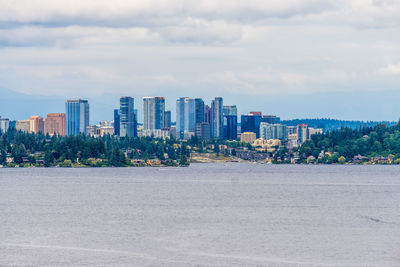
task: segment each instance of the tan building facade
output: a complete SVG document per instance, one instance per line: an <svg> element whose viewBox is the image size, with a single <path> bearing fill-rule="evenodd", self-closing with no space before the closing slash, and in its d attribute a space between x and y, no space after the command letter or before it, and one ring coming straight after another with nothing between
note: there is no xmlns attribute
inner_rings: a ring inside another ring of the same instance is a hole
<svg viewBox="0 0 400 267"><path fill-rule="evenodd" d="M56 135L65 136L66 134L66 117L65 113L48 113L45 122L45 133L51 135L49 136Z"/></svg>
<svg viewBox="0 0 400 267"><path fill-rule="evenodd" d="M40 133L44 133L44 121L42 117L40 116L31 116L29 122L30 120L30 128L29 132L37 134Z"/></svg>
<svg viewBox="0 0 400 267"><path fill-rule="evenodd" d="M16 124L15 127L17 131L20 131L28 133L30 130L30 121L28 120L19 120L15 122L17 123Z"/></svg>
<svg viewBox="0 0 400 267"><path fill-rule="evenodd" d="M242 133L240 138L241 142L245 143L249 143L252 144L256 139L256 133L252 132L246 132Z"/></svg>

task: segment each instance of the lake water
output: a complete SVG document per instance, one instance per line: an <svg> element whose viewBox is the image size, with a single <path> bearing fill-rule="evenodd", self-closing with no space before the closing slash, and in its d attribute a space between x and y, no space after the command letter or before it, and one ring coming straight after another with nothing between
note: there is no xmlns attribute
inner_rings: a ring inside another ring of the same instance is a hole
<svg viewBox="0 0 400 267"><path fill-rule="evenodd" d="M187 168L110 168L88 169L0 169L0 266L400 266L400 166L327 166L263 165L243 163L226 164L193 164Z"/></svg>

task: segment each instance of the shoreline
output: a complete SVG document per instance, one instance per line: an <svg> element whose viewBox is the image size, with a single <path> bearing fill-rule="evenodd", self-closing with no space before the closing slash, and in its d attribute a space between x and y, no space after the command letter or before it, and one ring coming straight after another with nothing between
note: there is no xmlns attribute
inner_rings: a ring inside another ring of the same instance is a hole
<svg viewBox="0 0 400 267"><path fill-rule="evenodd" d="M144 166L68 166L70 167L62 166L51 166L47 167L43 166L21 166L17 165L12 167L10 166L1 166L0 164L0 169L20 169L18 168L27 169L34 168L47 169L51 168L52 169L60 168L65 169L89 169L112 168L181 168L190 167L191 164L241 164L248 163L246 164L269 165L297 165L320 166L371 166L375 165L380 166L396 166L400 164L380 163L334 163L330 164L324 163L279 163L263 162L240 160L241 161L231 160L199 160L195 159L197 160L191 161L189 165L175 166L162 165Z"/></svg>

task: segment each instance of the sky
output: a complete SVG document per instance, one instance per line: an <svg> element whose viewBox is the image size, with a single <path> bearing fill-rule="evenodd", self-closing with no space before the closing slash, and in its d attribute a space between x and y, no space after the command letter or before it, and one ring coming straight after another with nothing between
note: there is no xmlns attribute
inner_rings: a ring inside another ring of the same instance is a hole
<svg viewBox="0 0 400 267"><path fill-rule="evenodd" d="M0 0L0 116L21 119L30 115L64 111L64 101L68 98L85 98L91 102L91 121L112 120L112 109L118 107L119 96L127 95L135 97L136 107L141 110L143 96L166 96L167 108L175 112L175 100L180 96L201 97L208 103L216 96L223 96L225 104L237 104L240 114L255 110L278 115L285 119L325 117L354 120L399 120L400 111L400 0L248 0L244 1L226 0L84 0Z"/></svg>

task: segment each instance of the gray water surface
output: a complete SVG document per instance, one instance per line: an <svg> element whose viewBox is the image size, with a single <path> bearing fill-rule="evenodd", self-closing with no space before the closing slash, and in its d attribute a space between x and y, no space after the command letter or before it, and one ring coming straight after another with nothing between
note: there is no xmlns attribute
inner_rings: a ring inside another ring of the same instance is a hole
<svg viewBox="0 0 400 267"><path fill-rule="evenodd" d="M33 169L0 169L0 266L400 266L400 166L321 166L265 165L242 163L227 164L193 164L187 168L165 168Z"/></svg>

